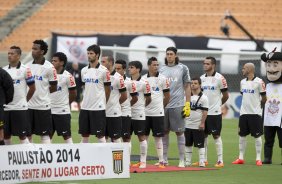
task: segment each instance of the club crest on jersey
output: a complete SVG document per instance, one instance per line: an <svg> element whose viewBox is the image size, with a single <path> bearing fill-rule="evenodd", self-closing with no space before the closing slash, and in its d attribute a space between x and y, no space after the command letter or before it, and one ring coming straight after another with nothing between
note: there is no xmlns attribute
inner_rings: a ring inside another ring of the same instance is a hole
<svg viewBox="0 0 282 184"><path fill-rule="evenodd" d="M279 112L279 107L280 101L276 101L276 99L273 99L273 101L270 100L269 102L268 113L272 114L273 115Z"/></svg>
<svg viewBox="0 0 282 184"><path fill-rule="evenodd" d="M121 174L123 171L123 152L122 150L118 150L116 151L112 151L113 161L113 172L116 174Z"/></svg>

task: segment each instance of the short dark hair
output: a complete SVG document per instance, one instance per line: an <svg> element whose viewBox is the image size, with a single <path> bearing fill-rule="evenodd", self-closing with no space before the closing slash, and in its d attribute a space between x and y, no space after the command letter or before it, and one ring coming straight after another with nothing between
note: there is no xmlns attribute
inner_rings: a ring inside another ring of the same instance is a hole
<svg viewBox="0 0 282 184"><path fill-rule="evenodd" d="M101 51L100 46L95 44L91 45L87 48L87 51L92 51L97 55L98 54L99 55L98 58L100 57Z"/></svg>
<svg viewBox="0 0 282 184"><path fill-rule="evenodd" d="M158 61L156 57L150 57L148 60L147 64L148 66L152 64L153 61Z"/></svg>
<svg viewBox="0 0 282 184"><path fill-rule="evenodd" d="M17 54L20 55L21 55L22 51L20 47L16 46L11 46L10 49L16 50Z"/></svg>
<svg viewBox="0 0 282 184"><path fill-rule="evenodd" d="M40 45L40 49L44 51L43 55L45 55L46 54L48 50L48 46L46 42L42 40L36 40L32 43L35 44L36 44Z"/></svg>
<svg viewBox="0 0 282 184"><path fill-rule="evenodd" d="M115 64L121 64L123 69L126 69L126 65L127 65L125 60L119 59L115 61Z"/></svg>
<svg viewBox="0 0 282 184"><path fill-rule="evenodd" d="M130 61L128 65L131 66L133 66L137 68L138 70L139 68L139 73L143 72L142 71L142 63L139 61L131 61L131 63Z"/></svg>
<svg viewBox="0 0 282 184"><path fill-rule="evenodd" d="M55 52L57 53L53 54L53 57L58 57L60 61L63 61L64 63L63 67L64 66L65 67L67 63L67 57L64 53L60 52Z"/></svg>
<svg viewBox="0 0 282 184"><path fill-rule="evenodd" d="M190 80L192 81L193 80L197 80L200 85L201 85L201 78L199 77L194 77Z"/></svg>
<svg viewBox="0 0 282 184"><path fill-rule="evenodd" d="M110 56L104 56L107 57L109 62L113 65L114 64L114 60L113 56L109 55Z"/></svg>
<svg viewBox="0 0 282 184"><path fill-rule="evenodd" d="M204 59L208 59L211 60L212 64L216 65L216 59L214 57L210 56L209 56Z"/></svg>

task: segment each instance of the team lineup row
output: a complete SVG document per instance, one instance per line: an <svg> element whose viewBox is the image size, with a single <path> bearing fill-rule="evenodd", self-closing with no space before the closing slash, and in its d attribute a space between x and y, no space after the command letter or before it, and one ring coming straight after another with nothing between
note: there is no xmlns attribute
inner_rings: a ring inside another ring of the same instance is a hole
<svg viewBox="0 0 282 184"><path fill-rule="evenodd" d="M179 167L195 165L202 167L207 165L207 138L211 133L215 142L218 160L214 167L224 167L221 133L222 123L221 106L229 99L227 83L223 75L215 71L216 61L212 56L204 59L203 66L205 74L191 79L188 67L179 62L176 47L167 47L166 52L165 65L160 67L157 58L151 57L148 61L148 73L141 76L143 64L139 61L132 61L127 64L124 60L115 60L110 56L103 56L99 64L99 59L101 51L99 45L90 45L87 50L89 65L81 69L81 79L84 85L84 92L79 115L79 132L82 136L81 143L89 143L89 135L95 135L100 143L105 143L108 136L112 142L130 142L132 133L138 136L140 147L140 161L132 167L146 168L147 140L151 130L154 138L159 161L156 165L163 169L168 163L169 131L176 132L179 154ZM19 136L21 144L32 142L32 134L41 136L41 143L50 143L55 130L59 136L63 136L66 143L72 143L70 124L71 118L69 105L76 97L76 84L73 76L64 69L68 60L64 53L58 52L53 55L52 62L45 60L44 56L47 52L48 46L43 40L34 40L32 48L32 56L34 60L26 65L20 64L21 48L12 45L8 53L9 66L2 68L9 73L11 83L6 82L6 100L1 110L0 118L3 130L1 132L2 144L11 144L11 136ZM232 163L237 164L244 164L243 156L246 148L246 136L250 134L256 139L256 162L257 166L262 166L261 155L263 126L261 105L266 102L266 90L263 80L255 76L255 66L251 63L246 63L241 71L246 78L241 81L241 91L243 98L239 122L239 136L240 154L238 159ZM199 162L191 163L193 145L199 149ZM128 69L130 77L125 77L126 69Z"/></svg>

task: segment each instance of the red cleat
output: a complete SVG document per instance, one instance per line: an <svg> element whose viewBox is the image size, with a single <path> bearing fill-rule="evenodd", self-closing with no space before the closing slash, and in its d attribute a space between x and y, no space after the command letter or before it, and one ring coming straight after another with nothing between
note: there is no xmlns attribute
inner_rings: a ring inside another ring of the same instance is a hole
<svg viewBox="0 0 282 184"><path fill-rule="evenodd" d="M257 166L262 166L263 165L261 160L257 160L256 163Z"/></svg>
<svg viewBox="0 0 282 184"><path fill-rule="evenodd" d="M233 164L244 164L244 160L240 159L236 159L236 160L231 163Z"/></svg>

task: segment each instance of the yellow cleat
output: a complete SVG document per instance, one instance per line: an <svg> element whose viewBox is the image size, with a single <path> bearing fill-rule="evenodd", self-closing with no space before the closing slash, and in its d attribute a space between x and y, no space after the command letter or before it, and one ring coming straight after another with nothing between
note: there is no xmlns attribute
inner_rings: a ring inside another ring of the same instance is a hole
<svg viewBox="0 0 282 184"><path fill-rule="evenodd" d="M220 161L218 161L214 166L214 167L219 168L223 168L224 166L224 164Z"/></svg>

